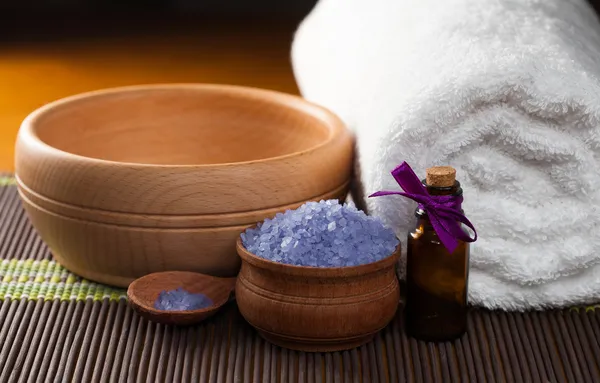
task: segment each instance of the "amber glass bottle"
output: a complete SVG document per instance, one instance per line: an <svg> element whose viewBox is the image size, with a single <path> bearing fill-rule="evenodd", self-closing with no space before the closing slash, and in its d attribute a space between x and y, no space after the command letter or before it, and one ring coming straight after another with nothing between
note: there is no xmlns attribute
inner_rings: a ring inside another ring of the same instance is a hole
<svg viewBox="0 0 600 383"><path fill-rule="evenodd" d="M418 339L429 341L445 341L459 337L466 331L467 321L467 295L469 252L469 243L460 241L454 252L450 254L446 247L441 243L424 210L416 209L417 223L415 229L408 234L407 247L407 262L406 275L407 279L406 316L406 328L409 335ZM462 196L462 190L459 182L455 180L456 171L450 167L427 168L427 178L423 183L430 195L449 195Z"/></svg>

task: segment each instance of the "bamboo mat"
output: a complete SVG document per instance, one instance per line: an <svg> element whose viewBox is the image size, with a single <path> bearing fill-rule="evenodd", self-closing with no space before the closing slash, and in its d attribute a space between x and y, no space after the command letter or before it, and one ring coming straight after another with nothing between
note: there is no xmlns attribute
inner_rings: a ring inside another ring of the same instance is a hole
<svg viewBox="0 0 600 383"><path fill-rule="evenodd" d="M243 321L234 303L228 305L223 312L198 327L180 328L154 324L139 317L127 306L123 291L83 280L53 262L50 254L32 228L20 206L16 190L10 178L0 176L0 382L285 382L363 382L600 382L600 310L589 309L525 313L498 313L475 309L470 315L468 334L458 341L436 344L418 342L405 336L400 315L369 344L354 350L337 353L303 353L286 350L266 343Z"/></svg>

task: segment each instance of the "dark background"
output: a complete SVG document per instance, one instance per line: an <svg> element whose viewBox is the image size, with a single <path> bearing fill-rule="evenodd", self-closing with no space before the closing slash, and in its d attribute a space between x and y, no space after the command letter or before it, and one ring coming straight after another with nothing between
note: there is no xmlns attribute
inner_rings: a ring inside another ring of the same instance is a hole
<svg viewBox="0 0 600 383"><path fill-rule="evenodd" d="M60 36L73 38L86 37L91 34L142 33L178 30L191 27L197 29L204 25L212 27L221 24L231 25L237 23L264 29L274 25L297 25L312 8L317 0L10 0L0 0L0 39L42 39L55 38Z"/></svg>
<svg viewBox="0 0 600 383"><path fill-rule="evenodd" d="M86 37L92 34L144 33L193 27L198 28L198 24L241 23L259 28L274 25L296 25L312 8L318 0L0 0L0 40L15 39L43 39L67 36L71 38ZM600 0L588 0L596 9L600 12Z"/></svg>

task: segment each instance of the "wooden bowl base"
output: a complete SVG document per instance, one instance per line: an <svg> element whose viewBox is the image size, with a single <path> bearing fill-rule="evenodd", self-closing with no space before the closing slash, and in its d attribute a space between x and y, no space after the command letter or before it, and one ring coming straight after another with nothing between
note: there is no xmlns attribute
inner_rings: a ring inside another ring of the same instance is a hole
<svg viewBox="0 0 600 383"><path fill-rule="evenodd" d="M257 329L259 335L267 341L277 346L293 350L307 352L334 352L352 349L359 347L369 342L373 339L377 332L358 337L345 339L314 339L289 337L282 335L272 333Z"/></svg>

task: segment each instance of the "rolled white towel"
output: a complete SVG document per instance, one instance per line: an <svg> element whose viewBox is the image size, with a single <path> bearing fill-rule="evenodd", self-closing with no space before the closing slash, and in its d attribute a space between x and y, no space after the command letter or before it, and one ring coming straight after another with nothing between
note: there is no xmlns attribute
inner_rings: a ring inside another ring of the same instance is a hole
<svg viewBox="0 0 600 383"><path fill-rule="evenodd" d="M321 0L297 31L291 58L302 95L337 112L356 133L360 179L365 193L399 188L389 172L404 160L421 176L427 166L454 165L465 192L464 212L476 226L479 236L471 251L470 302L480 306L517 310L600 302L600 22L585 0ZM400 197L381 197L366 200L369 212L380 217L403 238L414 223L414 202Z"/></svg>

